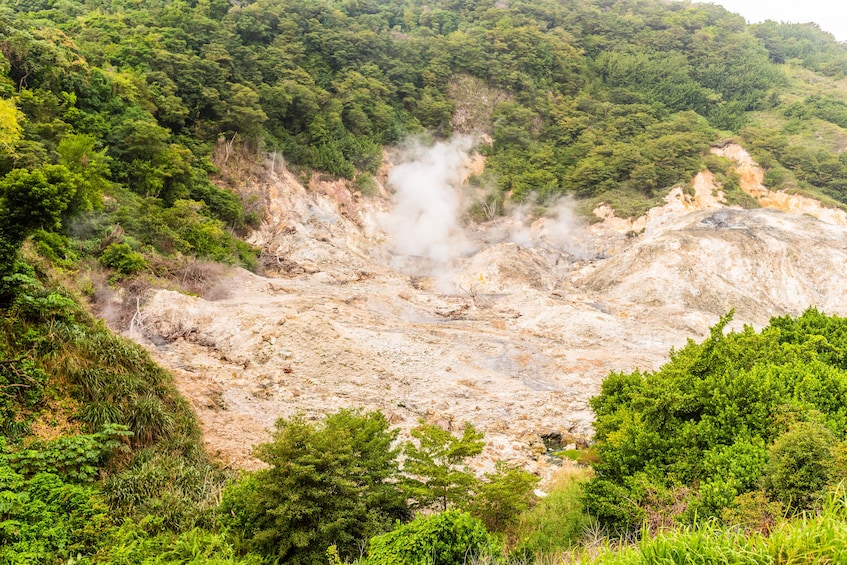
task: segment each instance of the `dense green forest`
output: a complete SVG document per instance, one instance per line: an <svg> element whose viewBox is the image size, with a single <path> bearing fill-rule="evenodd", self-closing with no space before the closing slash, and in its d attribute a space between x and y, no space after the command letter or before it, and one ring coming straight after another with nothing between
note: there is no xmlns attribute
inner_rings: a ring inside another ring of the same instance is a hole
<svg viewBox="0 0 847 565"><path fill-rule="evenodd" d="M280 420L273 440L255 451L268 468L238 476L213 464L204 453L195 417L166 374L138 347L119 339L80 305L96 293L97 276L125 285L138 274L181 282L199 259L258 268L258 251L239 239L262 221L258 201L217 167L233 150L249 160L274 152L306 180L313 171L367 188L382 163L383 149L412 135L431 140L478 133L487 169L470 181L486 189L489 209L501 211L504 200L545 202L568 193L587 205L609 201L621 215L639 213L707 166L732 189L727 163L708 154L709 145L729 139L741 140L764 167L769 187L810 193L838 206L847 203L847 47L811 25L751 24L717 6L657 0L196 0L5 0L0 9L0 563L464 563L473 557L494 563L576 559L606 563L844 563L847 544L847 498L839 485L847 472L847 321L810 310L799 319L777 318L765 330L725 334L721 323L703 344L689 343L656 373L611 374L594 402L597 445L576 455L585 467L560 477L543 500L533 494L537 478L502 464L481 479L465 469L465 461L481 451L485 439L469 424L456 436L422 423L402 446L382 414L341 411L321 421Z"/></svg>
<svg viewBox="0 0 847 565"><path fill-rule="evenodd" d="M838 82L847 69L847 49L813 26L765 24L751 26L720 7L682 2L545 0L541 2L458 1L433 3L416 0L384 2L262 0L254 2L14 2L4 3L1 19L3 172L49 164L66 168L78 192L66 214L80 213L99 203L96 193L124 188L109 217L129 225L139 242L167 252L178 250L223 259L230 253L249 263L249 253L216 231L209 217L241 231L258 221L234 195L208 182L213 146L226 140L261 151L279 151L290 164L350 179L375 174L384 147L412 134L450 135L454 130L488 132L492 139L480 148L490 157L484 182L498 199L506 192L514 199L549 198L562 193L628 203L636 211L704 167L703 156L710 142L737 135L755 148L773 186L813 190L845 202L843 145L847 103ZM822 122L832 134L824 143L804 143ZM500 93L494 108L474 108L475 99ZM458 106L471 116L459 125L452 118ZM172 210L180 201L202 202L202 207ZM807 74L819 77L810 89Z"/></svg>

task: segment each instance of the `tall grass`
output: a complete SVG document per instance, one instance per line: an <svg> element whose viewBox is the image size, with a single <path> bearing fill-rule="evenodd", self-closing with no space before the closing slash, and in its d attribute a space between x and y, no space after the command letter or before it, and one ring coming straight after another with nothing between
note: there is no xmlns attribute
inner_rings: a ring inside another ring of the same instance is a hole
<svg viewBox="0 0 847 565"><path fill-rule="evenodd" d="M114 516L157 515L168 528L192 527L206 519L210 507L214 505L225 478L221 470L211 464L203 448L196 418L189 405L176 390L171 375L155 364L143 348L114 334L101 322L93 320L79 305L71 301L47 301L43 296L51 296L51 289L40 285L34 286L27 312L13 309L6 313L0 326L0 358L16 360L44 376L43 391L31 402L6 402L6 435L12 423L28 434L31 422L37 422L49 437L62 437L83 431L98 432L108 423L128 426L133 435L126 440L129 447L104 460L98 474L104 481L102 486ZM57 405L74 407L68 418L80 425L68 427L55 411Z"/></svg>
<svg viewBox="0 0 847 565"><path fill-rule="evenodd" d="M604 551L592 560L582 561L594 565L830 565L847 564L847 493L840 487L830 495L824 508L819 514L810 514L783 521L768 535L756 532L745 534L737 528L728 528L715 521L661 533L653 536L646 532L638 543L617 551Z"/></svg>
<svg viewBox="0 0 847 565"><path fill-rule="evenodd" d="M592 532L592 521L583 508L582 499L582 484L590 478L591 472L587 467L565 466L555 475L547 487L548 494L533 508L521 515L517 525L508 535L510 545L514 547L513 556L521 560L557 559L557 555L566 553L578 545L586 533Z"/></svg>

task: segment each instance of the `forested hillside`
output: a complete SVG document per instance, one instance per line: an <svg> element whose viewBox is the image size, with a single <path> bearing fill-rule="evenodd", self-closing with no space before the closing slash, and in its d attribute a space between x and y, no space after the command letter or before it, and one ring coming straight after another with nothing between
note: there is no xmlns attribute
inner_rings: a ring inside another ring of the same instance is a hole
<svg viewBox="0 0 847 565"><path fill-rule="evenodd" d="M456 130L491 133L486 183L516 199L550 197L563 193L636 202L650 199L699 170L707 144L728 136L739 136L758 149L757 157L771 170L770 185L817 190L844 201L844 162L838 157L847 108L836 81L847 69L846 48L812 26L766 24L746 26L742 18L715 6L674 2L598 2L572 1L514 2L273 2L143 2L127 5L98 2L12 2L3 13L5 171L47 163L62 165L86 181L74 204L78 209L98 200L81 194L120 184L146 203L169 209L184 198L205 203L211 213L238 230L258 221L237 200L207 183L210 150L219 140L282 153L288 162L366 183L380 164L382 147L415 132L447 137ZM156 225L138 225L144 242L163 248L195 249L222 258L220 247L174 227L176 214L202 223L185 210L167 214ZM822 123L832 132L823 143L802 143ZM493 91L500 103L481 109L468 102ZM458 106L469 119L453 119ZM812 89L811 73L822 75Z"/></svg>
<svg viewBox="0 0 847 565"><path fill-rule="evenodd" d="M724 336L721 324L707 341L673 353L671 363L656 373L611 374L595 402L597 445L573 455L584 467L559 481L542 501L533 494L538 478L504 464L481 479L464 467L485 442L471 424L459 436L422 422L402 445L383 414L343 410L318 423L299 418L279 421L274 438L255 452L268 468L241 475L213 464L203 451L195 416L166 373L139 348L115 336L80 305L104 292L143 283L186 289L202 260L259 269L259 250L243 240L263 220L261 202L238 179L220 173L233 154L258 163L271 153L304 179L322 174L368 195L383 164L384 149L415 136L427 142L472 134L486 167L469 181L485 195L479 203L493 217L512 202L548 203L570 194L588 210L605 201L621 216L638 215L706 167L716 173L730 202L751 207L728 160L710 154L709 147L732 139L745 145L764 168L767 187L810 194L833 206L847 206L847 47L812 25L751 24L717 6L657 0L196 0L5 0L0 7L0 563L461 563L471 555L497 562L560 558L642 536L641 553L603 554L601 562L654 563L662 557L744 550L749 563L767 563L791 550L839 563L847 543L843 490L836 490L845 473L845 321L812 311L797 320L778 318L767 329ZM693 528L663 538L662 527ZM805 512L812 522L782 521ZM828 536L806 536L820 526Z"/></svg>

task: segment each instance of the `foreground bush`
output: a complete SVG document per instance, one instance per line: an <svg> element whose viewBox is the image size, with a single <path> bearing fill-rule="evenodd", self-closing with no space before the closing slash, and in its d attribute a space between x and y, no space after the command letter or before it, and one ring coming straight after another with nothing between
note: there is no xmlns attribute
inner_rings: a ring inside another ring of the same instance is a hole
<svg viewBox="0 0 847 565"><path fill-rule="evenodd" d="M725 528L715 521L684 529L664 532L654 536L647 534L635 545L619 551L606 551L588 563L595 565L683 565L724 565L825 564L847 564L847 502L842 492L830 497L821 514L783 522L769 535L755 533L745 535L736 528Z"/></svg>
<svg viewBox="0 0 847 565"><path fill-rule="evenodd" d="M91 486L71 484L55 474L42 472L28 478L14 471L8 465L0 464L0 563L13 564L58 562L80 554L91 553L106 536L111 524L107 505Z"/></svg>
<svg viewBox="0 0 847 565"><path fill-rule="evenodd" d="M502 552L499 544L486 530L481 522L467 514L451 510L427 517L421 516L391 532L371 538L367 565L424 565L477 563L483 558L496 559Z"/></svg>
<svg viewBox="0 0 847 565"><path fill-rule="evenodd" d="M685 522L719 515L738 506L739 496L760 489L764 482L770 499L793 511L810 510L825 487L838 479L833 450L843 451L847 416L847 319L823 315L812 308L797 319L776 318L758 334L749 326L739 333L722 333L729 317L724 318L701 345L690 341L683 349L671 352L671 360L655 373L612 373L603 383L600 395L592 400L599 462L595 465L596 477L586 486L588 511L617 530L638 530L645 521L662 528L675 519Z"/></svg>
<svg viewBox="0 0 847 565"><path fill-rule="evenodd" d="M342 559L358 558L360 545L372 536L386 531L399 519L406 519L408 512L404 495L398 485L399 472L396 449L391 447L398 430L390 430L387 419L379 412L363 414L346 409L328 416L321 425L310 422L301 417L278 421L273 442L257 447L256 455L271 466L230 487L224 492L220 515L222 523L243 550L253 551L266 557L269 561L296 564L311 564L323 561L327 547L335 545Z"/></svg>

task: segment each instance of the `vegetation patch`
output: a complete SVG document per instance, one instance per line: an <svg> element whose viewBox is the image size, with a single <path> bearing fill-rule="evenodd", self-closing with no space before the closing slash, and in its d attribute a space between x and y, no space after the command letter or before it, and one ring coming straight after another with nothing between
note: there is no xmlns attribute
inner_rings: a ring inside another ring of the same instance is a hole
<svg viewBox="0 0 847 565"><path fill-rule="evenodd" d="M671 352L671 361L655 373L613 373L604 381L600 394L591 403L596 415L596 447L599 460L594 466L596 475L586 487L587 510L617 531L639 530L649 520L655 511L667 517L668 504L678 507L673 518L678 524L695 523L742 507L745 495L763 490L766 500L780 503L786 510L797 513L819 508L827 488L843 479L841 459L847 426L844 397L847 392L847 366L844 355L847 320L825 316L812 308L796 319L776 318L758 334L748 327L739 333L722 333L731 316L723 318L703 344L690 343L681 350ZM680 505L673 504L681 488L687 492Z"/></svg>

